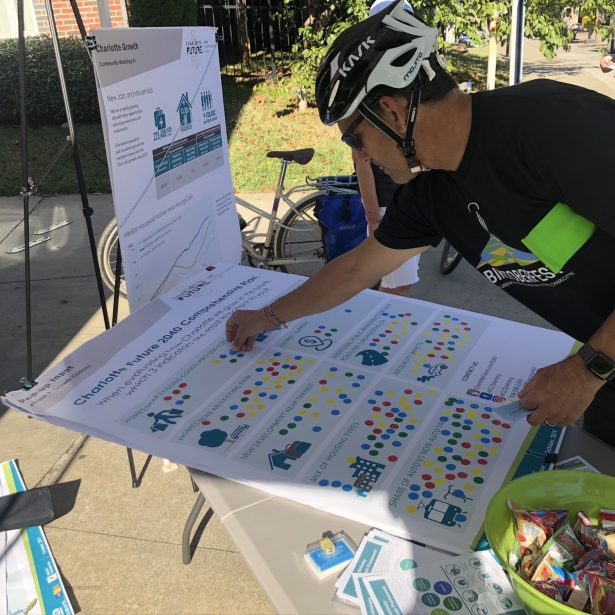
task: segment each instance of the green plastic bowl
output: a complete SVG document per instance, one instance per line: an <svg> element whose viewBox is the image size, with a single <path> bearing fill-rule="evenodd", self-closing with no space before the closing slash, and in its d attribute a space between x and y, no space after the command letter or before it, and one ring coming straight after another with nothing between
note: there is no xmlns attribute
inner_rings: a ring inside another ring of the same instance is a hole
<svg viewBox="0 0 615 615"><path fill-rule="evenodd" d="M570 510L568 519L573 526L579 511L583 510L595 524L598 520L598 512L600 508L615 509L615 478L606 475L574 470L558 470L533 473L519 478L506 485L495 494L486 511L485 530L490 545L498 559L510 574L514 586L529 615L579 615L579 611L560 604L537 591L510 568L508 560L515 536L515 526L514 517L507 504L507 500L512 500L527 510L542 508Z"/></svg>

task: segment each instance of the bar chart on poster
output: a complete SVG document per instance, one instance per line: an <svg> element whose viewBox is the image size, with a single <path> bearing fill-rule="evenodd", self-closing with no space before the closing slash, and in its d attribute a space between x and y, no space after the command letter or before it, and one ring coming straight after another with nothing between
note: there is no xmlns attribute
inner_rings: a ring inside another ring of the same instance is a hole
<svg viewBox="0 0 615 615"><path fill-rule="evenodd" d="M460 554L479 540L486 507L494 493L522 467L525 473L549 469L546 453L558 451L562 428L534 428L508 411L510 402L539 368L565 358L574 342L564 334L439 305L367 291L326 312L297 319L284 328L259 334L252 352L233 352L224 334L226 320L237 309L258 309L302 283L298 276L219 263L184 279L110 330L80 348L37 379L38 389L7 394L5 403L32 416L95 435L385 529ZM180 254L172 268L160 271L148 293L163 293L168 277L182 274L208 240L195 225L185 242L198 238L193 252Z"/></svg>
<svg viewBox="0 0 615 615"><path fill-rule="evenodd" d="M221 261L238 264L241 256L241 241L230 171L218 54L214 28L187 28L99 29L91 31L95 41L93 57L99 89L99 97L129 304L132 311L172 288L183 280Z"/></svg>

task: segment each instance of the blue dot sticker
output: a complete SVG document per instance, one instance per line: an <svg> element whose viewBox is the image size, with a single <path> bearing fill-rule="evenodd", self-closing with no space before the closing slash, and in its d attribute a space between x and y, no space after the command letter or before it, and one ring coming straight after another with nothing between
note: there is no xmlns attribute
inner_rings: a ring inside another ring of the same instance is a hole
<svg viewBox="0 0 615 615"><path fill-rule="evenodd" d="M447 582L443 581L439 581L433 584L433 588L438 594L443 595L449 595L452 591L452 586Z"/></svg>
<svg viewBox="0 0 615 615"><path fill-rule="evenodd" d="M325 479L323 479L319 481L319 485L323 487L325 487L329 485L329 481Z"/></svg>
<svg viewBox="0 0 615 615"><path fill-rule="evenodd" d="M341 487L342 484L341 481L337 480L333 481L332 480L331 486L335 488L337 488Z"/></svg>
<svg viewBox="0 0 615 615"><path fill-rule="evenodd" d="M323 429L319 426L314 426L313 429L314 432L319 432Z"/></svg>

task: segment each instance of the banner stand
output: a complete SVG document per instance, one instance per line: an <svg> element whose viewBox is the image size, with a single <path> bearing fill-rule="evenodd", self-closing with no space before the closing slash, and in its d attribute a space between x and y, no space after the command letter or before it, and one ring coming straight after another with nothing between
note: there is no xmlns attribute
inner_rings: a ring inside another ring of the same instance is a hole
<svg viewBox="0 0 615 615"><path fill-rule="evenodd" d="M75 129L60 51L53 7L50 0L45 0L45 3L65 109L69 134L67 140L72 144L73 156L82 204L82 208L86 223L103 317L106 330L117 324L121 276L121 254L118 247L118 262L115 285L112 318L110 323L99 263L97 257L97 247L91 220L94 211L89 204ZM20 195L24 203L25 280L26 294L27 375L21 381L24 389L28 390L36 385L33 374L32 332L31 313L31 272L30 253L29 198L37 189L28 174L26 83L25 62L25 37L24 0L18 0L19 60L21 127L22 185ZM152 456L148 456L138 477L135 468L132 449L127 449L133 489L139 487ZM70 0L72 10L83 41L89 54L87 34L77 5L75 0ZM66 145L58 152L61 154ZM57 153L52 163L58 158Z"/></svg>

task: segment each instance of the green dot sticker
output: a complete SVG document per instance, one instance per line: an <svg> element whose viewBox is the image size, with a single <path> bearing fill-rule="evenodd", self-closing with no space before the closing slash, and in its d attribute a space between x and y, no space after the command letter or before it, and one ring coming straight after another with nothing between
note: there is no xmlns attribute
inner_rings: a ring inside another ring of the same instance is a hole
<svg viewBox="0 0 615 615"><path fill-rule="evenodd" d="M408 436L409 435L405 432L401 432L397 435L401 438L404 438Z"/></svg>
<svg viewBox="0 0 615 615"><path fill-rule="evenodd" d="M443 463L447 461L447 457L443 456L438 456L437 459L438 461L443 462Z"/></svg>
<svg viewBox="0 0 615 615"><path fill-rule="evenodd" d="M353 373L349 372L345 373L345 376L348 377L352 377L353 375Z"/></svg>
<svg viewBox="0 0 615 615"><path fill-rule="evenodd" d="M231 358L230 363L236 363L237 361L237 359L232 359Z"/></svg>
<svg viewBox="0 0 615 615"><path fill-rule="evenodd" d="M332 328L331 331L333 332L337 332L337 329L336 328Z"/></svg>
<svg viewBox="0 0 615 615"><path fill-rule="evenodd" d="M405 559L400 562L400 567L404 570L409 570L417 567L417 563L412 559Z"/></svg>
<svg viewBox="0 0 615 615"><path fill-rule="evenodd" d="M190 399L190 395L185 395L181 397L185 400Z"/></svg>
<svg viewBox="0 0 615 615"><path fill-rule="evenodd" d="M370 450L369 453L371 456L376 456L378 455L378 451L376 450Z"/></svg>
<svg viewBox="0 0 615 615"><path fill-rule="evenodd" d="M224 421L228 420L229 416L225 415L219 418L221 419L219 420Z"/></svg>
<svg viewBox="0 0 615 615"><path fill-rule="evenodd" d="M291 379L290 378L287 382L289 383L287 384L294 384L295 382L295 380Z"/></svg>
<svg viewBox="0 0 615 615"><path fill-rule="evenodd" d="M475 477L473 480L476 484L480 484L484 483L484 479L480 477Z"/></svg>
<svg viewBox="0 0 615 615"><path fill-rule="evenodd" d="M451 596L444 599L443 604L445 607L453 611L457 611L461 609L463 605L462 601L458 598L453 596Z"/></svg>
<svg viewBox="0 0 615 615"><path fill-rule="evenodd" d="M379 442L374 445L374 446L379 449L383 448L384 446L384 444L380 442Z"/></svg>
<svg viewBox="0 0 615 615"><path fill-rule="evenodd" d="M367 439L371 441L376 440L376 436L374 435L369 435L368 434Z"/></svg>
<svg viewBox="0 0 615 615"><path fill-rule="evenodd" d="M434 609L436 610L431 611L431 615L450 615L449 611L446 610L441 608Z"/></svg>
<svg viewBox="0 0 615 615"><path fill-rule="evenodd" d="M421 591L426 591L430 589L431 588L431 584L428 579L422 578L420 577L415 579L412 583L413 586L416 590Z"/></svg>
<svg viewBox="0 0 615 615"><path fill-rule="evenodd" d="M247 397L243 397L242 399L241 397L241 402L245 402L249 401L249 398Z"/></svg>
<svg viewBox="0 0 615 615"><path fill-rule="evenodd" d="M294 429L296 426L296 424L294 423L290 423L286 426L290 429Z"/></svg>
<svg viewBox="0 0 615 615"><path fill-rule="evenodd" d="M305 403L304 405L303 403L303 407L307 409L307 408L311 408L312 406L313 405L309 403Z"/></svg>
<svg viewBox="0 0 615 615"><path fill-rule="evenodd" d="M421 601L427 606L432 607L437 607L440 603L440 598L436 594L430 593L426 593L421 596Z"/></svg>
<svg viewBox="0 0 615 615"><path fill-rule="evenodd" d="M288 434L288 430L284 429L281 429L279 432L280 435L286 435Z"/></svg>

